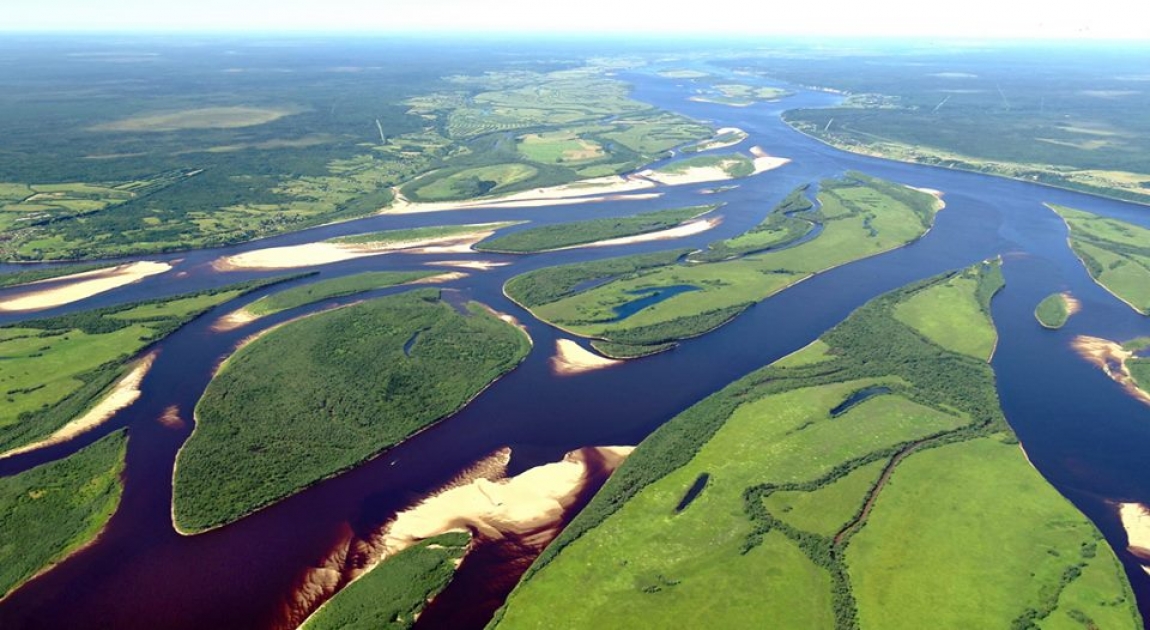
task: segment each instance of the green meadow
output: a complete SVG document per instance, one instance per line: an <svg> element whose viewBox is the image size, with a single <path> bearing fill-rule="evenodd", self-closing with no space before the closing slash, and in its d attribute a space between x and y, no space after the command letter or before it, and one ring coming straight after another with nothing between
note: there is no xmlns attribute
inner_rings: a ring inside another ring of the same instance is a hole
<svg viewBox="0 0 1150 630"><path fill-rule="evenodd" d="M647 264L658 258L623 258L614 263L602 262L538 270L513 279L506 286L507 294L531 310L540 319L568 331L608 343L637 347L629 355L641 354L647 348L702 334L723 324L753 304L819 272L905 245L924 235L940 205L933 196L853 172L842 179L821 182L817 209L797 189L759 225L741 236L716 243L684 260L668 256L659 264ZM656 293L669 296L631 312L633 301L647 300ZM824 226L816 238L796 244L817 222ZM603 281L582 287L564 282L568 279Z"/></svg>
<svg viewBox="0 0 1150 630"><path fill-rule="evenodd" d="M713 204L645 213L631 216L606 218L537 227L487 239L477 244L474 249L481 251L522 254L535 253L593 243L605 240L640 235L672 228L719 208L719 204Z"/></svg>
<svg viewBox="0 0 1150 630"><path fill-rule="evenodd" d="M1035 316L1039 323L1043 326L1050 329L1058 329L1063 327L1070 317L1070 313L1064 297L1059 292L1048 296L1039 303L1035 310Z"/></svg>
<svg viewBox="0 0 1150 630"><path fill-rule="evenodd" d="M997 262L989 262L911 285L871 301L806 349L742 379L677 416L643 441L584 511L534 563L490 626L497 628L545 628L561 618L570 628L689 627L851 628L1036 627L1052 623L1086 619L1118 628L1140 628L1142 622L1120 564L1095 527L1028 465L999 408L987 345L959 345L918 318L898 314L909 303L940 316L957 305L972 317L951 319L958 332L982 340L994 338L988 303L1004 282ZM709 483L685 508L677 510L689 487L704 473Z"/></svg>
<svg viewBox="0 0 1150 630"><path fill-rule="evenodd" d="M123 305L22 322L0 328L0 352L5 368L0 374L5 403L0 409L0 451L5 451L35 442L46 437L86 411L121 377L130 371L132 362L144 349L210 309L238 296L283 279L250 282L184 296Z"/></svg>
<svg viewBox="0 0 1150 630"><path fill-rule="evenodd" d="M1150 230L1130 223L1056 205L1047 205L1063 218L1069 228L1069 240L1071 247L1094 279L1110 292L1143 315L1150 315Z"/></svg>

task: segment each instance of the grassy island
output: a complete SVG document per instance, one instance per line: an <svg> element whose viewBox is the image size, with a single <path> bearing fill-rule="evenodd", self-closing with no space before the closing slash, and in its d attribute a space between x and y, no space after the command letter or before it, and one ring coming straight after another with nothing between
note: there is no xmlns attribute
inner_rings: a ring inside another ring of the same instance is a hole
<svg viewBox="0 0 1150 630"><path fill-rule="evenodd" d="M287 310L329 299L347 296L411 282L436 275L437 271L415 271L409 272L391 271L368 272L320 281L284 290L256 300L241 310L252 318L257 319Z"/></svg>
<svg viewBox="0 0 1150 630"><path fill-rule="evenodd" d="M1068 226L1070 246L1097 283L1143 315L1150 315L1150 230L1130 223L1060 206L1047 205L1061 216Z"/></svg>
<svg viewBox="0 0 1150 630"><path fill-rule="evenodd" d="M471 536L466 533L449 533L429 539L388 558L339 592L306 621L303 627L309 630L401 630L413 627L416 618L429 601L446 587L455 573L455 564L466 552Z"/></svg>
<svg viewBox="0 0 1150 630"><path fill-rule="evenodd" d="M535 253L615 239L641 235L673 228L718 208L718 204L650 212L628 217L606 218L537 227L485 240L473 247L479 251L522 254Z"/></svg>
<svg viewBox="0 0 1150 630"><path fill-rule="evenodd" d="M232 285L218 289L164 299L141 302L22 322L0 328L0 353L4 366L0 374L5 404L0 407L0 452L25 446L47 437L89 409L131 369L133 360L144 349L210 309L229 300L282 279Z"/></svg>
<svg viewBox="0 0 1150 630"><path fill-rule="evenodd" d="M601 340L597 347L625 348L612 356L640 356L684 338L700 335L729 321L751 305L821 271L900 247L918 239L928 230L941 203L931 195L858 173L849 173L845 178L821 182L817 208L805 195L805 188L794 191L757 227L737 237L711 244L707 250L684 257L685 251L628 257L538 270L512 279L505 287L506 293L546 322L579 335Z"/></svg>
<svg viewBox="0 0 1150 630"><path fill-rule="evenodd" d="M1000 410L987 345L957 341L963 334L983 341L995 336L988 303L1004 282L997 261L920 282L872 300L807 348L746 377L677 416L643 441L582 513L536 561L491 625L497 628L544 628L561 618L571 628L658 626L812 628L1035 627L1039 624L1140 629L1139 612L1122 567L1095 527L1029 466ZM966 317L946 317L959 330L943 334L926 314L941 315L960 304Z"/></svg>
<svg viewBox="0 0 1150 630"><path fill-rule="evenodd" d="M1060 293L1056 293L1048 296L1041 301L1036 308L1035 313L1035 317L1042 326L1051 329L1059 329L1063 327L1070 318L1071 313L1066 296Z"/></svg>
<svg viewBox="0 0 1150 630"><path fill-rule="evenodd" d="M174 485L174 516L180 529L199 531L227 523L364 461L462 407L485 387L516 366L526 355L531 344L525 333L473 302L459 310L441 299L438 289L420 289L315 315L280 327L248 344L229 359L209 385L196 409L196 429L178 456Z"/></svg>
<svg viewBox="0 0 1150 630"><path fill-rule="evenodd" d="M104 527L118 506L122 490L121 476L127 441L123 430L108 436L66 458L0 479L0 599L18 586L92 541Z"/></svg>

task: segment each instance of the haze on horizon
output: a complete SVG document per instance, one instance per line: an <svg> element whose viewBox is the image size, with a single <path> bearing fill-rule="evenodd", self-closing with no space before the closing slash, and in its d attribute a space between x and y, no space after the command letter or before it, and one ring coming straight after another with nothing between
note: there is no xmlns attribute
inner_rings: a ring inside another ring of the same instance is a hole
<svg viewBox="0 0 1150 630"><path fill-rule="evenodd" d="M362 33L461 33L698 35L703 36L741 35L996 38L1054 39L1150 39L1150 11L1126 0L1054 0L1040 8L995 0L966 0L962 2L924 3L905 0L875 0L864 4L855 0L827 0L816 7L808 3L774 3L749 9L745 1L715 0L699 5L626 3L592 0L560 4L527 0L216 0L193 2L165 0L118 0L114 3L71 0L11 0L5 8L0 31L61 33L80 32L201 33L205 32Z"/></svg>

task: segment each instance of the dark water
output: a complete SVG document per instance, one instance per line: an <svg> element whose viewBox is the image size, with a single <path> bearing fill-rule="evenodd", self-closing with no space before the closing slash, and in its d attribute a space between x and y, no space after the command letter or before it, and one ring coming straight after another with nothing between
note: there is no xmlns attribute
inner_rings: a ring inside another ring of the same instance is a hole
<svg viewBox="0 0 1150 630"><path fill-rule="evenodd" d="M613 308L614 316L609 322L617 322L628 318L644 309L667 300L680 294L699 290L699 288L692 285L670 285L672 286L644 288L625 292L629 295L643 296Z"/></svg>
<svg viewBox="0 0 1150 630"><path fill-rule="evenodd" d="M889 394L892 390L887 387L877 386L862 389L852 394L845 400L834 408L830 410L830 416L835 417L840 416L859 404L875 396Z"/></svg>
<svg viewBox="0 0 1150 630"><path fill-rule="evenodd" d="M1039 471L1097 523L1124 562L1145 616L1150 616L1150 580L1128 555L1113 501L1150 502L1150 410L1072 352L1068 343L1078 333L1122 340L1150 334L1150 319L1141 317L1093 283L1066 245L1064 224L1041 203L1059 203L1150 226L1150 208L1004 179L896 163L842 153L794 132L778 120L783 108L830 105L837 97L808 91L779 103L741 109L688 101L690 89L664 79L631 75L639 99L723 126L739 126L770 153L791 158L792 164L755 177L724 193L723 224L710 232L677 241L516 257L497 255L439 256L515 263L449 284L463 298L480 300L523 321L536 343L529 359L459 413L374 460L224 528L190 538L173 532L170 516L172 462L191 429L191 412L215 365L246 335L316 308L303 306L229 333L211 332L212 318L271 291L262 290L186 327L158 345L160 355L144 382L142 398L101 429L70 444L0 462L0 474L7 475L68 454L121 426L131 428L123 502L99 542L11 595L0 606L1 628L269 628L281 625L299 580L349 534L368 535L395 514L498 447L513 449L512 473L561 458L566 451L589 445L634 444L683 409L739 377L809 343L870 298L913 281L1003 254L1008 287L994 301L993 314L1002 336L994 362L1004 410ZM928 235L909 247L837 269L805 281L752 308L726 326L667 353L574 377L555 377L547 361L560 335L502 296L501 286L509 277L544 266L678 247L697 247L751 228L794 187L850 170L946 192L947 206ZM547 208L492 210L371 218L320 228L226 249L147 258L178 261L175 270L52 313L180 293L271 274L214 272L209 263L221 254L383 229L529 218L543 224L703 203L702 185L670 189L661 200ZM462 613L444 616L435 605L420 622L421 627L480 627L525 556L494 549L469 560L460 581L442 596ZM1048 331L1034 322L1033 308L1046 294L1070 289L1085 307L1062 330ZM411 269L426 263L427 257L400 254L364 258L322 267L322 278L380 269ZM157 420L174 406L185 425L172 429Z"/></svg>

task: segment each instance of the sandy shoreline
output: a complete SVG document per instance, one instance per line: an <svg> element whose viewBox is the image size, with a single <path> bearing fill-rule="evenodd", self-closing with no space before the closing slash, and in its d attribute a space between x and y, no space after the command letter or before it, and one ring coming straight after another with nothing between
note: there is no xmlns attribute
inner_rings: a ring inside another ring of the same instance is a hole
<svg viewBox="0 0 1150 630"><path fill-rule="evenodd" d="M551 370L553 374L560 376L569 376L602 369L622 363L621 361L604 357L587 350L580 346L576 342L566 339L557 339L556 344L555 355L550 360Z"/></svg>
<svg viewBox="0 0 1150 630"><path fill-rule="evenodd" d="M509 262L500 262L476 260L444 260L442 261L431 261L423 263L426 266L442 267L443 266L454 267L479 271L486 271L495 268L506 266L512 264Z"/></svg>
<svg viewBox="0 0 1150 630"><path fill-rule="evenodd" d="M1069 316L1072 316L1080 312L1082 308L1081 302L1068 291L1060 293Z"/></svg>
<svg viewBox="0 0 1150 630"><path fill-rule="evenodd" d="M470 531L476 538L497 541L511 536L521 543L542 547L556 535L562 518L587 485L598 476L612 473L634 448L625 447L589 447L570 452L559 462L541 465L508 479L507 474L512 449L503 448L470 466L445 485L408 509L399 512L379 530L357 539L349 529L322 566L313 568L300 580L287 621L293 626L307 627L307 619L323 606L311 610L315 603L334 595L343 577L347 579L344 587L365 575L388 558L422 541L445 533Z"/></svg>
<svg viewBox="0 0 1150 630"><path fill-rule="evenodd" d="M495 234L497 224L482 224L476 226L476 231L470 233L393 242L356 244L320 242L289 246L260 249L220 258L211 264L218 271L293 269L335 263L362 257L380 255L400 251L419 254L467 253L472 251L472 245Z"/></svg>
<svg viewBox="0 0 1150 630"><path fill-rule="evenodd" d="M140 261L108 268L79 273L22 285L25 290L0 302L0 312L26 312L52 308L72 303L130 284L140 281L150 276L167 272L173 267L167 262Z"/></svg>
<svg viewBox="0 0 1150 630"><path fill-rule="evenodd" d="M441 202L414 202L406 198L397 187L393 189L394 199L391 205L381 210L380 214L403 214L485 208L506 208L563 205L600 201L653 198L649 196L625 194L654 188L655 184L645 179L614 175L583 180L558 186L541 188L488 199Z"/></svg>
<svg viewBox="0 0 1150 630"><path fill-rule="evenodd" d="M82 415L70 421L49 436L37 442L2 453L0 459L35 451L40 449L65 443L100 426L112 418L115 414L133 404L141 395L140 384L149 371L158 353L153 351L139 360L131 371L114 384L111 390L90 409Z"/></svg>
<svg viewBox="0 0 1150 630"><path fill-rule="evenodd" d="M739 144L746 140L749 136L745 131L737 127L725 127L717 130L713 138L696 145L694 151L698 153L720 149L728 148ZM736 139L724 142L715 139L727 134L735 134L738 136Z"/></svg>
<svg viewBox="0 0 1150 630"><path fill-rule="evenodd" d="M1108 376L1123 387L1126 392L1136 399L1150 406L1150 393L1139 388L1126 365L1126 361L1134 356L1133 352L1126 350L1116 342L1101 338L1080 335L1072 340L1071 346L1081 357L1102 370Z"/></svg>
<svg viewBox="0 0 1150 630"><path fill-rule="evenodd" d="M754 157L753 161L756 175L763 172L776 169L790 163L792 159L772 156L768 153L760 146L755 146L750 149L750 152Z"/></svg>
<svg viewBox="0 0 1150 630"><path fill-rule="evenodd" d="M1128 543L1127 550L1144 562L1150 563L1150 507L1139 503L1119 503L1119 513L1123 526L1127 534Z"/></svg>

